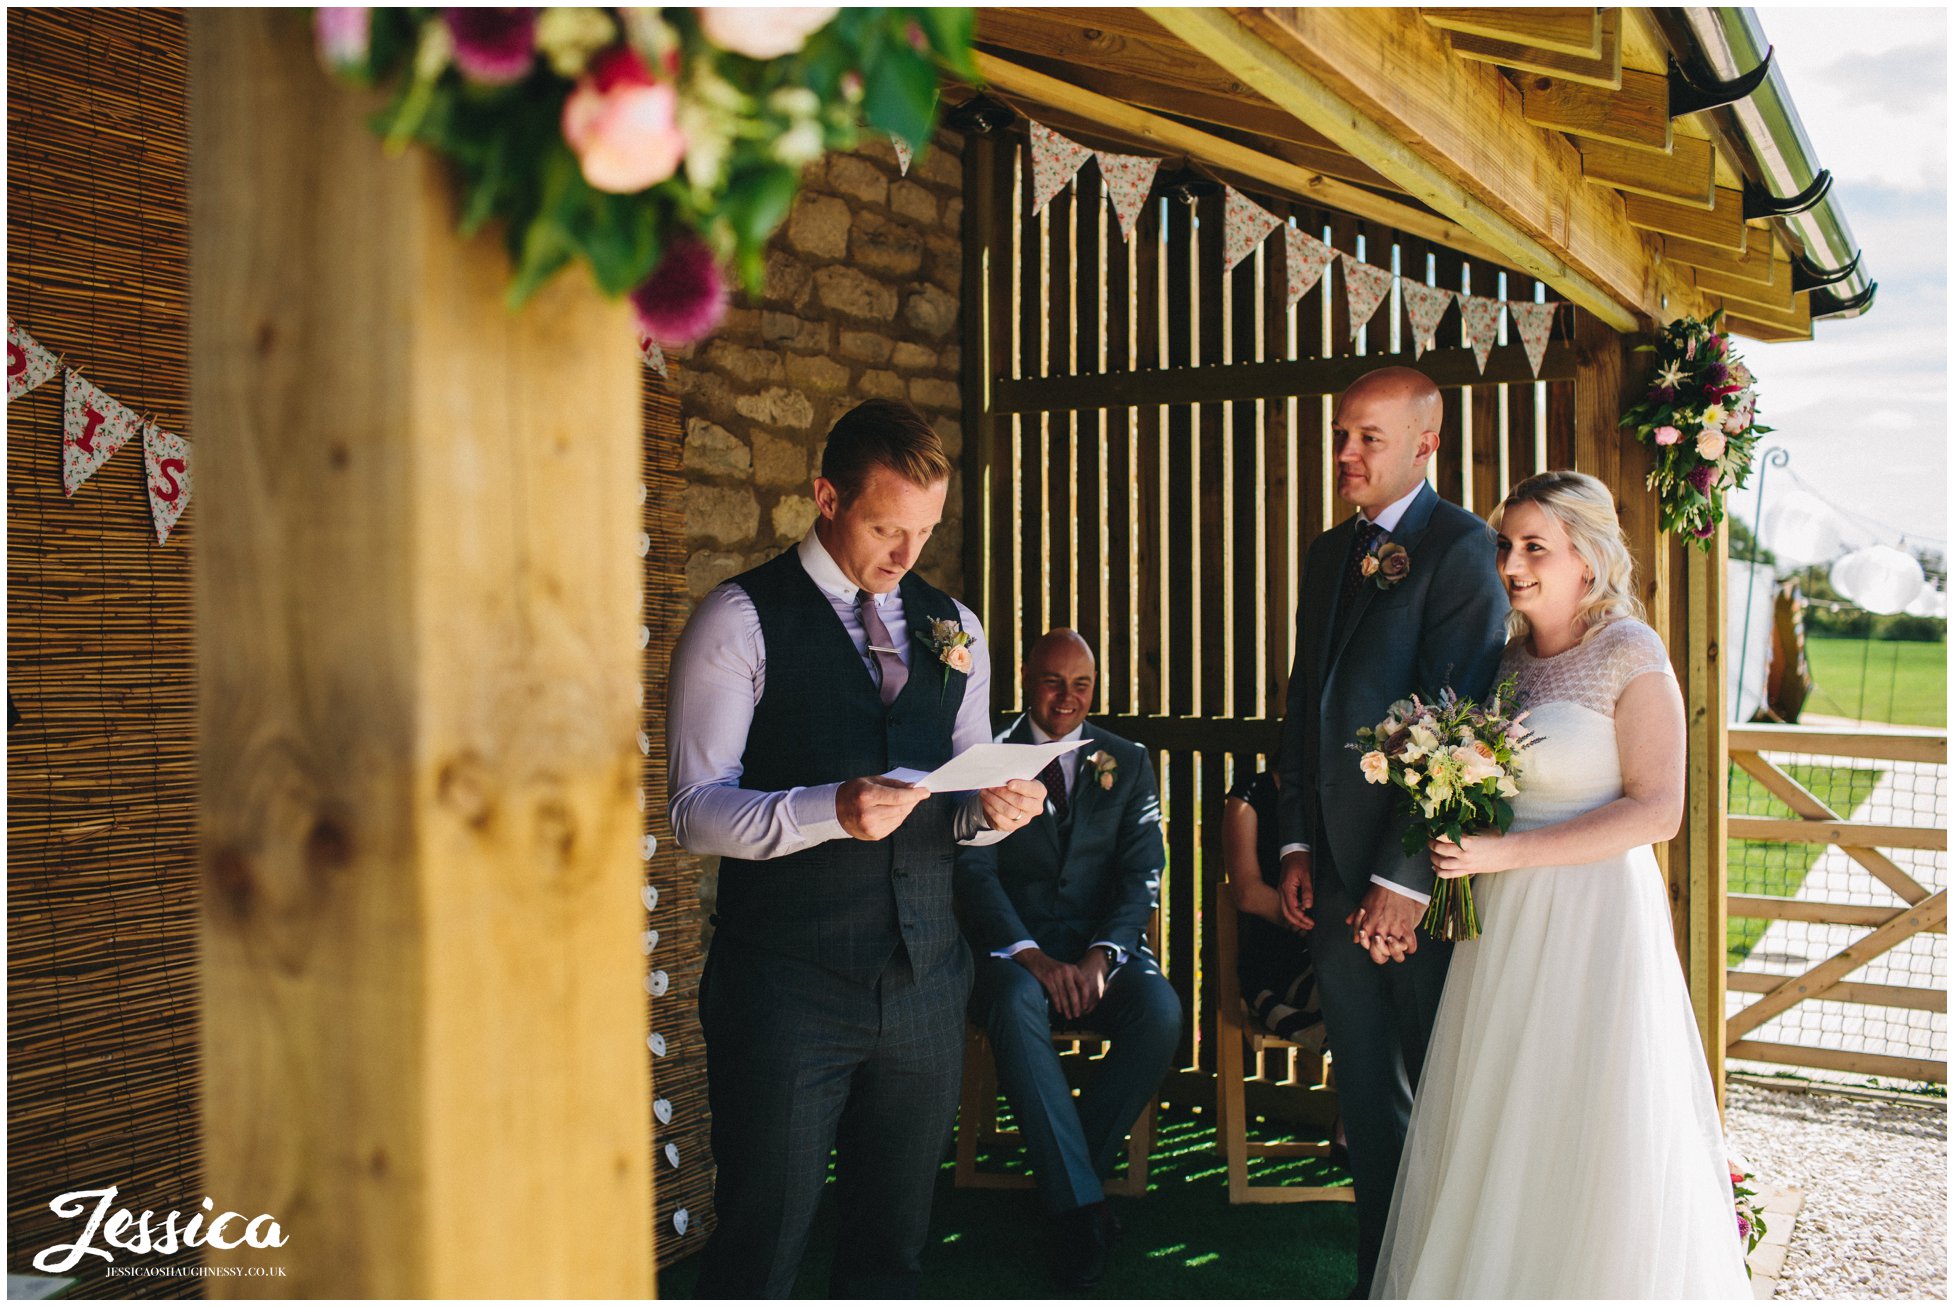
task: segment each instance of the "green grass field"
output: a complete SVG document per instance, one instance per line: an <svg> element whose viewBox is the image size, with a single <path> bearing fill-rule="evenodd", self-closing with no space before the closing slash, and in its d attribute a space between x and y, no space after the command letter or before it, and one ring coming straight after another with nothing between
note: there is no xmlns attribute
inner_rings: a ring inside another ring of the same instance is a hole
<svg viewBox="0 0 1954 1307"><path fill-rule="evenodd" d="M1728 845L1728 892L1794 898L1809 870L1827 846L1816 844L1769 843L1731 840ZM1786 768L1794 779L1845 818L1873 791L1883 773L1876 767L1826 767L1793 764ZM1790 817L1797 815L1734 765L1730 769L1729 811L1732 815ZM1740 965L1770 924L1763 919L1730 917L1727 927L1728 964Z"/></svg>
<svg viewBox="0 0 1954 1307"><path fill-rule="evenodd" d="M1815 687L1805 706L1807 711L1900 725L1946 727L1947 644L1823 637L1807 640L1807 656Z"/></svg>

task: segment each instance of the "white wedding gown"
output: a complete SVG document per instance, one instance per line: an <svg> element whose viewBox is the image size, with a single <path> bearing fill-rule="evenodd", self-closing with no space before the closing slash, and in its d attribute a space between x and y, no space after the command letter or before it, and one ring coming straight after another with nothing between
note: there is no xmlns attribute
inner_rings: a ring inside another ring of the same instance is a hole
<svg viewBox="0 0 1954 1307"><path fill-rule="evenodd" d="M1483 934L1456 945L1417 1093L1373 1295L1392 1298L1750 1298L1719 1117L1674 940L1669 903L1651 848L1644 846L1591 863L1498 872L1473 880ZM1516 831L1564 821L1618 799L1622 790L1612 709L1623 687L1640 674L1671 672L1660 638L1641 623L1623 620L1554 658L1534 659L1517 640L1506 652L1501 674L1515 673L1536 734L1514 807Z"/></svg>

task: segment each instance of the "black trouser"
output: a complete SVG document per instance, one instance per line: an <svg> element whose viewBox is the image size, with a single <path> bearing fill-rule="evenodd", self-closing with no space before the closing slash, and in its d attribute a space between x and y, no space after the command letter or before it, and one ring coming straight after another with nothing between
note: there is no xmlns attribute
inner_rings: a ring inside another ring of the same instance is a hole
<svg viewBox="0 0 1954 1307"><path fill-rule="evenodd" d="M706 1248L696 1294L703 1298L787 1297L792 1291L834 1150L840 1236L829 1288L835 1298L915 1297L937 1170L954 1120L960 1083L964 1014L972 974L968 953L961 945L932 972L915 979L901 950L873 986L851 982L812 964L721 939L715 939L701 983L701 1015L707 1046L717 1226Z"/></svg>

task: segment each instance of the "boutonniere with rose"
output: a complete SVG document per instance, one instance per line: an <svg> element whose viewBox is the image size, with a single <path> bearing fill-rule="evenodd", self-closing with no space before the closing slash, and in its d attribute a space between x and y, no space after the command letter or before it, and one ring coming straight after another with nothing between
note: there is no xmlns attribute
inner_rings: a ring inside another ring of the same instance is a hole
<svg viewBox="0 0 1954 1307"><path fill-rule="evenodd" d="M963 628L959 620L934 618L928 631L921 634L922 641L937 657L943 668L942 675L943 688L947 689L948 674L953 670L968 676L974 668L974 659L969 647L972 635Z"/></svg>
<svg viewBox="0 0 1954 1307"><path fill-rule="evenodd" d="M1387 539L1372 545L1360 563L1360 573L1371 581L1380 592L1387 592L1408 576L1410 564L1409 553L1403 546Z"/></svg>
<svg viewBox="0 0 1954 1307"><path fill-rule="evenodd" d="M1092 768L1095 781L1102 790L1110 790L1116 782L1118 771L1118 761L1110 754L1103 750L1097 750L1087 757L1085 761Z"/></svg>

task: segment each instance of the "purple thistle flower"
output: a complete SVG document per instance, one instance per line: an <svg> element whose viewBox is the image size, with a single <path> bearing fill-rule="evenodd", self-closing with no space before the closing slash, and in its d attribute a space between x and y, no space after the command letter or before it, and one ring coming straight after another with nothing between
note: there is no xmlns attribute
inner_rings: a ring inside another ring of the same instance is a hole
<svg viewBox="0 0 1954 1307"><path fill-rule="evenodd" d="M674 238L652 275L630 295L643 332L662 344L683 345L699 340L717 327L728 306L728 292L723 274L709 247L689 233Z"/></svg>
<svg viewBox="0 0 1954 1307"><path fill-rule="evenodd" d="M1712 363L1706 370L1706 380L1712 385L1721 385L1727 380L1727 369L1723 363Z"/></svg>
<svg viewBox="0 0 1954 1307"><path fill-rule="evenodd" d="M531 8L446 8L441 11L453 42L456 66L471 80L486 85L501 85L516 82L528 73L534 58L534 36L538 10Z"/></svg>
<svg viewBox="0 0 1954 1307"><path fill-rule="evenodd" d="M1701 494L1707 496L1717 477L1716 465L1709 463L1701 463L1688 474L1687 481Z"/></svg>
<svg viewBox="0 0 1954 1307"><path fill-rule="evenodd" d="M1672 401L1676 396L1676 388L1669 386L1658 386L1653 389L1652 396L1656 401L1664 403Z"/></svg>
<svg viewBox="0 0 1954 1307"><path fill-rule="evenodd" d="M1750 1222L1741 1215L1737 1217L1740 1239L1747 1242L1750 1234L1751 1228Z"/></svg>
<svg viewBox="0 0 1954 1307"><path fill-rule="evenodd" d="M1715 525L1713 521L1706 520L1691 529L1694 535L1698 539L1707 539L1715 533Z"/></svg>

